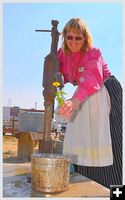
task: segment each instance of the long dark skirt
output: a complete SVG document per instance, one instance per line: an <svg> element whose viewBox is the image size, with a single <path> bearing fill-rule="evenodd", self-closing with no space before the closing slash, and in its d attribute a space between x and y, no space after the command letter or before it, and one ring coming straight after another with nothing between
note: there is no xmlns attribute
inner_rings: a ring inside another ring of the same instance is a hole
<svg viewBox="0 0 125 200"><path fill-rule="evenodd" d="M114 76L110 76L110 77L104 84L108 91L110 96L111 102L110 122L110 127L112 143L113 155L113 165L104 167L91 167L74 165L75 167L75 171L105 186L106 187L110 188L110 185L122 185L122 160L123 160L122 155L122 88L119 82Z"/></svg>

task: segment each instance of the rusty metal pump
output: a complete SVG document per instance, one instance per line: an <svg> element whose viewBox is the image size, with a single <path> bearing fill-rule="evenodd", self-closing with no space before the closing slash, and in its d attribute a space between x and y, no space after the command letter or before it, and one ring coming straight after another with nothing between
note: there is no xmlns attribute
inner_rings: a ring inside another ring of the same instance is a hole
<svg viewBox="0 0 125 200"><path fill-rule="evenodd" d="M51 32L52 41L51 44L51 50L49 54L45 57L43 75L43 83L42 85L44 89L43 88L44 105L45 109L44 122L44 127L43 140L40 141L39 150L41 152L47 153L51 153L52 151L51 131L51 125L53 116L54 108L54 103L55 97L56 87L54 87L52 83L56 81L58 81L60 84L60 88L62 88L64 86L62 74L59 71L59 62L57 58L57 50L59 37L60 33L58 32L57 27L59 22L56 20L51 20L52 28L51 30L37 30L35 31L44 32Z"/></svg>

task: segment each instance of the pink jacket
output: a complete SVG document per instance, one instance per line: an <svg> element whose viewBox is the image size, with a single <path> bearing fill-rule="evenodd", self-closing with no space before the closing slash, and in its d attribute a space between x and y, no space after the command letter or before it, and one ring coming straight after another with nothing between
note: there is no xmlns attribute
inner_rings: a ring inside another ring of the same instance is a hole
<svg viewBox="0 0 125 200"><path fill-rule="evenodd" d="M109 72L108 67L103 58L101 53L100 49L96 48L92 46L87 52L83 53L77 52L79 53L73 53L70 55L66 55L61 48L58 51L58 57L60 64L60 72L63 74L65 83L69 82L72 83L73 83L74 80L77 81L78 88L77 89L73 96L75 98L82 102L89 96L100 90L102 87L104 79L105 81L111 75L110 70Z"/></svg>

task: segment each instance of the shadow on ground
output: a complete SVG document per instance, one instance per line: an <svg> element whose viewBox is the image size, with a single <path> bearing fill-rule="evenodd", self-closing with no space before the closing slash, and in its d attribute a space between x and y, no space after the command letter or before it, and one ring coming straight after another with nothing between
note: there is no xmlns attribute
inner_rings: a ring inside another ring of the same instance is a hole
<svg viewBox="0 0 125 200"><path fill-rule="evenodd" d="M11 156L7 158L3 158L3 163L22 163L31 162L31 161L25 158L23 159L19 159L16 157L11 157Z"/></svg>

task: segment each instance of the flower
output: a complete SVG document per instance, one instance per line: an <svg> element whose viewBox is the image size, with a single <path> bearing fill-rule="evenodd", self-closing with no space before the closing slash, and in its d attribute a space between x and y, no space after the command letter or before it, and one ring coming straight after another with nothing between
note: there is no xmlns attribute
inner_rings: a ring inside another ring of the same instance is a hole
<svg viewBox="0 0 125 200"><path fill-rule="evenodd" d="M57 88L57 91L55 93L56 99L60 106L62 106L64 102L64 95L66 95L66 93L59 88L60 84L59 82L54 82L51 84Z"/></svg>
<svg viewBox="0 0 125 200"><path fill-rule="evenodd" d="M53 82L53 84L52 82L53 86L58 87L60 86L60 83L58 82Z"/></svg>

